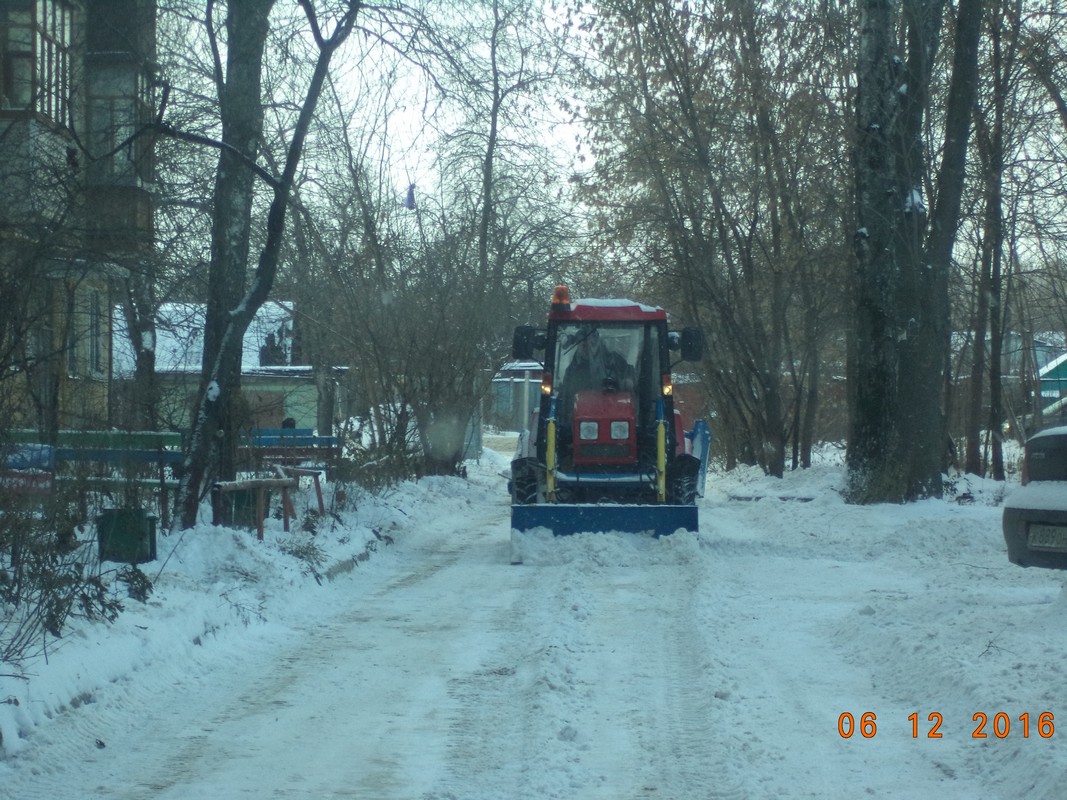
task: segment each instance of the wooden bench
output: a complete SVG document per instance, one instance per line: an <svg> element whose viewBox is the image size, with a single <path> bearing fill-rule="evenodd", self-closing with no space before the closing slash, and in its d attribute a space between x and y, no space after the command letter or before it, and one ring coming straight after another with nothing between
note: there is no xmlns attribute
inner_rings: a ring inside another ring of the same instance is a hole
<svg viewBox="0 0 1067 800"><path fill-rule="evenodd" d="M40 444L38 431L14 430L6 432L0 450L4 454L0 485L18 495L40 495L53 492L59 486L83 487L91 491L114 492L143 490L158 494L160 513L164 526L169 524L169 492L179 486L173 475L184 459L181 433L173 432L60 431L55 446ZM89 511L84 496L80 500L79 512L84 515Z"/></svg>
<svg viewBox="0 0 1067 800"><path fill-rule="evenodd" d="M340 457L340 445L337 436L315 436L313 429L295 428L282 428L272 429L263 428L252 430L239 447L238 462L252 470L263 470L275 465L288 466L315 465L330 470Z"/></svg>
<svg viewBox="0 0 1067 800"><path fill-rule="evenodd" d="M223 494L241 491L255 491L254 523L259 540L263 540L264 530L263 524L268 512L268 492L273 489L280 489L284 532L290 532L290 520L296 518L296 511L292 499L292 492L300 489L300 478L309 478L313 481L316 497L319 517L325 517L326 511L320 480L321 470L286 467L275 465L274 469L275 477L215 483L211 491L211 501L213 517L213 525L235 524L231 514L227 514L223 499Z"/></svg>
<svg viewBox="0 0 1067 800"><path fill-rule="evenodd" d="M29 444L6 444L0 452L0 489L15 496L32 496L49 494L53 491L55 483L55 450L51 445Z"/></svg>
<svg viewBox="0 0 1067 800"><path fill-rule="evenodd" d="M211 501L213 517L213 525L233 524L238 523L226 512L222 495L237 492L254 492L255 501L253 526L257 529L257 537L261 542L264 537L264 521L268 512L268 492L273 489L281 489L282 495L283 525L285 532L290 532L290 520L293 515L293 506L289 492L298 488L300 478L281 475L273 478L260 478L214 483L211 489Z"/></svg>

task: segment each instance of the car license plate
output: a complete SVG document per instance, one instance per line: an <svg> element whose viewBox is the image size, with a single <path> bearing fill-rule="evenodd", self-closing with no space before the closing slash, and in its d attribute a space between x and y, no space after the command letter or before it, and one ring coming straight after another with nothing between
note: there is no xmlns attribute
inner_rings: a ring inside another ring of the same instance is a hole
<svg viewBox="0 0 1067 800"><path fill-rule="evenodd" d="M1028 529L1028 542L1030 547L1034 549L1067 551L1067 527L1042 524L1031 524Z"/></svg>

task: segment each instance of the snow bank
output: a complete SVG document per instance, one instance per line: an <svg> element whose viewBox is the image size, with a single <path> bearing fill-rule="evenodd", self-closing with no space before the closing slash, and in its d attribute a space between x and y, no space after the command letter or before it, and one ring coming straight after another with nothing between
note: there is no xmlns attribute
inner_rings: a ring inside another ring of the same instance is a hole
<svg viewBox="0 0 1067 800"><path fill-rule="evenodd" d="M508 564L506 455L490 453L468 465L469 479L427 478L374 497L360 495L314 533L284 534L273 519L262 543L252 533L204 526L160 540L161 562L145 568L157 586L147 605L132 601L113 625L76 624L24 681L0 677L1 784L21 800L60 796L121 797L145 796L227 798L241 791L294 797L353 796L466 800L645 797L832 798L1060 798L1067 762L1060 717L1067 684L1062 627L1067 601L1064 574L1009 564L1000 529L1004 485L954 475L949 498L905 505L851 506L843 502L841 459L823 458L811 469L772 479L748 468L710 476L699 532L655 539L627 534L531 535L523 567ZM136 709L172 739L121 752ZM293 554L310 541L321 550L314 564ZM95 757L94 736L109 748Z"/></svg>

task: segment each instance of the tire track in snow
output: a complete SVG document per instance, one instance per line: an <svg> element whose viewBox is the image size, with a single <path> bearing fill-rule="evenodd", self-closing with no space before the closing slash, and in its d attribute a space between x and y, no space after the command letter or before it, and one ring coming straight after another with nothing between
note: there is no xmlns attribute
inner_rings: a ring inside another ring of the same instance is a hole
<svg viewBox="0 0 1067 800"><path fill-rule="evenodd" d="M458 601L441 602L442 597L474 597L475 586L463 583L467 568L453 569L459 561L504 559L503 541L495 547L490 539L499 535L499 512L476 515L459 537L444 537L436 531L413 530L396 549L407 553L347 610L327 624L315 624L266 670L262 670L204 725L209 733L182 739L157 772L170 778L141 786L160 798L257 796L257 775L271 774L272 796L283 798L353 797L420 798L445 759L440 732L456 709L441 687L453 671L466 669L477 652L467 637L479 638L477 621L486 611ZM302 738L310 733L316 737L312 748Z"/></svg>
<svg viewBox="0 0 1067 800"><path fill-rule="evenodd" d="M441 730L453 712L441 686L452 672L466 670L477 652L480 618L461 597L476 596L479 586L464 584L465 569L451 570L458 560L492 561L499 570L507 554L502 510L475 513L459 536L445 536L439 528L410 531L391 553L390 564L355 583L346 579L323 587L323 618L309 620L305 631L267 633L231 644L206 642L202 670L186 676L173 669L136 677L129 686L107 685L60 723L39 729L32 749L21 755L18 781L5 781L1 795L26 800L53 800L56 785L70 785L74 770L83 775L81 798L199 798L225 800L245 796L299 798L338 797L419 798L440 760ZM398 645L382 649L382 640Z"/></svg>
<svg viewBox="0 0 1067 800"><path fill-rule="evenodd" d="M693 598L704 590L708 566L692 536L655 540L609 534L550 540L538 557L515 569L525 583L502 622L501 644L475 673L453 680L450 690L457 698L461 716L453 722L449 792L463 786L463 798L499 798L502 785L513 798L731 798L744 796L713 749L711 696L706 675L711 663L707 641L694 616Z"/></svg>
<svg viewBox="0 0 1067 800"><path fill-rule="evenodd" d="M748 793L732 774L731 760L716 731L720 727L714 697L714 665L711 657L712 645L697 613L697 599L708 591L707 563L702 560L690 570L677 598L681 601L676 613L665 618L675 623L663 626L660 647L667 656L667 679L663 683L666 736L654 728L648 729L654 736L642 744L653 755L655 762L663 767L663 779L656 795L660 797L687 797L711 800L742 800Z"/></svg>
<svg viewBox="0 0 1067 800"><path fill-rule="evenodd" d="M19 772L10 776L0 775L3 796L26 800L54 800L57 786L70 785L72 774L80 775L81 799L153 796L173 783L160 768L176 751L210 735L210 729L199 722L213 714L212 699L221 684L239 691L242 677L231 667L246 658L262 658L272 645L269 640L255 638L244 642L243 648L235 649L223 643L205 642L204 649L191 661L183 661L183 669L155 663L150 671L140 672L98 688L79 707L66 710L52 724L36 728L31 747L19 755Z"/></svg>

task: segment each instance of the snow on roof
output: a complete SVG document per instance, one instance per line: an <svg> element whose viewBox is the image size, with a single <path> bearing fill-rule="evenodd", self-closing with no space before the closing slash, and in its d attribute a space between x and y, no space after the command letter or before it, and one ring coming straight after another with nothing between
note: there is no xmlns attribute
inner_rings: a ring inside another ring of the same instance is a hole
<svg viewBox="0 0 1067 800"><path fill-rule="evenodd" d="M495 380L522 376L515 374L526 372L537 373L539 382L543 366L541 362L530 360L513 360L505 363L500 367L496 374Z"/></svg>
<svg viewBox="0 0 1067 800"><path fill-rule="evenodd" d="M1048 428L1032 435L1028 441L1032 441L1041 438L1067 435L1067 426L1058 426L1056 427Z"/></svg>
<svg viewBox="0 0 1067 800"><path fill-rule="evenodd" d="M1066 353L1059 356L1047 364L1039 370L1039 376L1043 377L1067 361L1067 353Z"/></svg>
<svg viewBox="0 0 1067 800"><path fill-rule="evenodd" d="M161 373L198 373L201 367L206 310L205 303L165 303L158 311L156 321L156 372ZM259 309L244 336L242 360L242 371L260 370L260 349L266 343L268 335L273 335L283 351L285 364L289 362L292 326L292 304L284 301L268 301ZM124 310L117 306L115 313L113 364L115 377L121 378L130 377L134 374L135 356L129 336Z"/></svg>
<svg viewBox="0 0 1067 800"><path fill-rule="evenodd" d="M573 307L583 306L608 308L637 307L643 312L648 313L663 310L659 307L655 306L649 306L633 300L625 299L603 299L590 298L574 301Z"/></svg>

